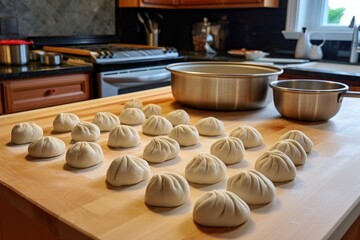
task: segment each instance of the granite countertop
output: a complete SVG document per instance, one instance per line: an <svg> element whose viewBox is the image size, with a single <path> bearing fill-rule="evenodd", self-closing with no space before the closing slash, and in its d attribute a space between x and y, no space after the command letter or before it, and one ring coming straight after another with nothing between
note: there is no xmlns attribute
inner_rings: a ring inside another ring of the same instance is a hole
<svg viewBox="0 0 360 240"><path fill-rule="evenodd" d="M88 72L92 71L92 65L72 65L65 63L60 64L62 65L55 66L51 66L43 65L39 62L29 62L29 64L21 66L16 66L12 65L10 66L4 65L0 65L0 80L7 80L23 78L28 78L47 75L53 75L73 73Z"/></svg>

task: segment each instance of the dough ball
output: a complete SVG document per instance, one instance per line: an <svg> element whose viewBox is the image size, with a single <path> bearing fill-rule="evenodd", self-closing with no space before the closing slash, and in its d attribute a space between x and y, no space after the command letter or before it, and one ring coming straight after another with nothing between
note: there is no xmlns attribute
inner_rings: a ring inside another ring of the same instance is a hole
<svg viewBox="0 0 360 240"><path fill-rule="evenodd" d="M169 137L175 140L179 143L180 146L190 146L195 145L198 143L199 139L199 134L197 129L196 128L196 127L189 125L185 125L181 124L176 126L175 126L170 133Z"/></svg>
<svg viewBox="0 0 360 240"><path fill-rule="evenodd" d="M179 110L175 110L168 113L166 117L172 124L174 126L176 126L182 124L190 124L190 118L189 114L185 111L181 109Z"/></svg>
<svg viewBox="0 0 360 240"><path fill-rule="evenodd" d="M108 146L113 147L121 147L125 148L134 147L140 144L141 140L139 135L136 129L132 127L128 126L120 125L110 131L108 141Z"/></svg>
<svg viewBox="0 0 360 240"><path fill-rule="evenodd" d="M59 113L55 118L53 122L53 128L55 132L68 132L72 130L80 121L79 117L76 114L72 113Z"/></svg>
<svg viewBox="0 0 360 240"><path fill-rule="evenodd" d="M155 175L151 178L146 188L145 195L145 202L147 205L161 207L175 207L184 204L189 197L190 193L190 189L188 184L185 178L180 175L176 173L167 172L163 172Z"/></svg>
<svg viewBox="0 0 360 240"><path fill-rule="evenodd" d="M98 112L94 117L92 123L98 126L101 132L102 131L110 131L116 127L116 126L120 125L120 121L118 117L114 114L109 112Z"/></svg>
<svg viewBox="0 0 360 240"><path fill-rule="evenodd" d="M47 136L36 139L28 146L28 151L29 155L33 157L44 158L48 158L58 156L64 153L66 149L66 147L65 143L61 140L55 137Z"/></svg>
<svg viewBox="0 0 360 240"><path fill-rule="evenodd" d="M96 141L100 136L100 130L98 126L92 123L86 122L80 122L79 124L75 126L71 132L71 134L72 140L77 141L90 141L88 142Z"/></svg>
<svg viewBox="0 0 360 240"><path fill-rule="evenodd" d="M150 177L151 171L148 163L144 160L138 157L131 155L124 155L120 157L113 160L110 165L107 171L106 179L109 184L113 186L118 186L131 185L136 184Z"/></svg>
<svg viewBox="0 0 360 240"><path fill-rule="evenodd" d="M247 204L240 198L235 194L231 192L222 190L215 190L206 193L202 197L198 199L194 206L193 211L193 217L194 221L201 225L215 227L232 227L240 225L244 223L250 219L250 210Z"/></svg>
<svg viewBox="0 0 360 240"><path fill-rule="evenodd" d="M224 124L224 123L216 118L212 117L209 117L201 119L195 124L195 126L198 130L200 135L209 136L218 136L224 134L225 129Z"/></svg>
<svg viewBox="0 0 360 240"><path fill-rule="evenodd" d="M277 142L276 142L274 146L270 148L270 150L274 150L275 149L280 151L286 154L295 165L300 165L304 164L307 158L307 156L305 151L301 145L296 141L291 139L284 139L286 140L281 140Z"/></svg>
<svg viewBox="0 0 360 240"><path fill-rule="evenodd" d="M29 143L33 141L42 137L43 135L43 130L40 126L33 122L25 122L17 124L12 128L11 135L11 142L14 144L24 144Z"/></svg>
<svg viewBox="0 0 360 240"><path fill-rule="evenodd" d="M231 137L235 137L240 139L243 142L245 149L256 147L263 145L263 138L259 131L253 127L245 125L242 125L232 130L229 134Z"/></svg>
<svg viewBox="0 0 360 240"><path fill-rule="evenodd" d="M233 192L248 204L263 204L271 202L275 196L275 187L273 183L265 176L261 173L257 171L253 170L242 170L237 174L233 176L228 179L227 186L226 190Z"/></svg>
<svg viewBox="0 0 360 240"><path fill-rule="evenodd" d="M233 137L228 137L230 138L226 138L220 139L213 143L210 148L210 153L214 155L224 162L226 164L234 164L240 162L244 157L245 149L241 140L237 138Z"/></svg>
<svg viewBox="0 0 360 240"><path fill-rule="evenodd" d="M139 99L135 98L128 100L124 105L124 109L131 108L135 108L142 109L143 105L141 101Z"/></svg>
<svg viewBox="0 0 360 240"><path fill-rule="evenodd" d="M73 167L78 168L86 168L94 166L102 162L104 157L103 152L100 145L96 143L90 142L76 142L75 144L69 147L66 153L66 160L67 164Z"/></svg>
<svg viewBox="0 0 360 240"><path fill-rule="evenodd" d="M142 109L134 108L126 108L121 112L120 117L119 117L122 124L131 125L136 125L143 124L146 118L144 113L140 110Z"/></svg>
<svg viewBox="0 0 360 240"><path fill-rule="evenodd" d="M311 152L313 147L313 143L309 137L302 132L298 130L291 130L281 136L280 139L281 140L288 139L292 139L298 142L304 149L306 153L310 153Z"/></svg>
<svg viewBox="0 0 360 240"><path fill-rule="evenodd" d="M190 182L201 184L213 184L218 182L222 180L226 177L226 173L227 169L224 163L219 159L215 156L205 153L199 153L186 165L185 170L185 178Z"/></svg>
<svg viewBox="0 0 360 240"><path fill-rule="evenodd" d="M179 152L180 148L179 144L173 139L172 139L168 137L162 136L160 137L154 137L144 148L143 153L143 157L146 161L154 163L160 163L177 157Z"/></svg>
<svg viewBox="0 0 360 240"><path fill-rule="evenodd" d="M143 133L150 135L156 136L159 135L165 135L170 133L173 127L171 123L164 117L156 115L152 115L146 120L142 126L142 129Z"/></svg>
<svg viewBox="0 0 360 240"><path fill-rule="evenodd" d="M273 182L282 182L289 181L294 179L296 175L296 168L294 164L286 154L278 150L272 150L265 153L256 160L255 165L255 169L263 174Z"/></svg>
<svg viewBox="0 0 360 240"><path fill-rule="evenodd" d="M154 104L150 104L146 105L146 106L142 108L142 110L144 113L146 117L147 118L148 118L153 115L162 115L162 111L161 106Z"/></svg>

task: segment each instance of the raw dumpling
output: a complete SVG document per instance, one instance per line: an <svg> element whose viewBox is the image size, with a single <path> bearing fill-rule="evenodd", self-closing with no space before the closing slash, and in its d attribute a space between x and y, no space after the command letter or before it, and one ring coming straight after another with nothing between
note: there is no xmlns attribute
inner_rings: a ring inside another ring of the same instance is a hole
<svg viewBox="0 0 360 240"><path fill-rule="evenodd" d="M179 145L175 140L168 137L163 136L161 137L154 137L144 148L143 153L143 157L146 161L154 163L160 163L177 157L180 149Z"/></svg>
<svg viewBox="0 0 360 240"><path fill-rule="evenodd" d="M142 126L143 133L150 135L156 136L159 135L165 135L170 133L173 127L171 123L164 117L156 115L152 115L146 120Z"/></svg>
<svg viewBox="0 0 360 240"><path fill-rule="evenodd" d="M76 114L72 113L59 113L55 118L53 122L53 128L55 132L68 132L72 130L80 121L79 117Z"/></svg>
<svg viewBox="0 0 360 240"><path fill-rule="evenodd" d="M20 123L15 125L12 129L11 134L11 142L14 144L22 144L29 143L33 141L42 137L43 135L43 130L40 126L33 122L23 122L25 123Z"/></svg>
<svg viewBox="0 0 360 240"><path fill-rule="evenodd" d="M265 176L259 172L254 170L242 170L237 174L233 176L228 179L227 186L226 190L233 192L248 204L263 204L271 202L275 196L275 187L273 183Z"/></svg>
<svg viewBox="0 0 360 240"><path fill-rule="evenodd" d="M142 108L142 110L144 113L146 117L147 118L148 118L153 115L161 115L162 113L162 111L161 106L154 104L150 104L146 105L146 106Z"/></svg>
<svg viewBox="0 0 360 240"><path fill-rule="evenodd" d="M205 153L200 153L195 156L186 166L185 171L185 178L190 182L201 184L213 184L218 182L222 180L226 177L226 170L227 172L226 166L222 161L215 156Z"/></svg>
<svg viewBox="0 0 360 240"><path fill-rule="evenodd" d="M104 156L103 152L99 144L91 142L76 142L75 144L69 147L66 153L66 160L67 164L73 167L78 168L87 168L98 164L103 161Z"/></svg>
<svg viewBox="0 0 360 240"><path fill-rule="evenodd" d="M46 137L39 138L33 141L28 147L28 152L30 156L35 157L44 158L48 158L58 156L64 153L66 149L66 147L65 143L61 140L57 138L49 136L44 136Z"/></svg>
<svg viewBox="0 0 360 240"><path fill-rule="evenodd" d="M209 117L201 119L195 124L196 129L197 128L200 135L209 136L218 136L224 134L225 129L224 124L224 123L216 118L212 117Z"/></svg>
<svg viewBox="0 0 360 240"><path fill-rule="evenodd" d="M132 127L128 126L119 125L112 130L110 131L108 141L108 146L113 147L124 147L122 148L134 147L140 144L141 140L139 135L136 129Z"/></svg>
<svg viewBox="0 0 360 240"><path fill-rule="evenodd" d="M263 144L263 138L259 131L253 127L244 125L242 125L232 130L229 135L232 137L234 137L238 138L243 142L245 149L256 147L257 147Z"/></svg>
<svg viewBox="0 0 360 240"><path fill-rule="evenodd" d="M190 193L190 189L188 184L185 178L180 175L176 173L167 172L163 172L155 175L151 178L146 188L145 197L145 203L150 206L167 207L175 207L184 204L189 197Z"/></svg>
<svg viewBox="0 0 360 240"><path fill-rule="evenodd" d="M138 99L134 98L129 100L124 104L124 109L131 108L135 108L142 109L143 105L141 101Z"/></svg>
<svg viewBox="0 0 360 240"><path fill-rule="evenodd" d="M234 164L243 160L245 151L242 141L240 139L233 137L228 137L230 138L225 138L217 140L217 141L212 144L210 149L210 153L214 155L224 162L226 164Z"/></svg>
<svg viewBox="0 0 360 240"><path fill-rule="evenodd" d="M98 112L94 117L92 123L98 126L101 132L102 131L110 131L116 127L116 126L120 125L120 121L118 117L114 114L109 112Z"/></svg>
<svg viewBox="0 0 360 240"><path fill-rule="evenodd" d="M265 153L256 160L255 165L255 169L263 174L273 182L280 182L289 181L294 179L296 175L296 168L294 164L286 154L278 150L272 150Z"/></svg>
<svg viewBox="0 0 360 240"><path fill-rule="evenodd" d="M138 157L131 155L124 155L120 157L113 160L110 165L107 171L106 179L109 184L113 186L118 186L131 185L136 184L150 177L151 171L148 163L144 160Z"/></svg>
<svg viewBox="0 0 360 240"><path fill-rule="evenodd" d="M182 124L189 124L190 122L190 118L189 114L185 111L181 109L179 110L175 110L171 112L168 113L166 117L172 124L174 126L176 126Z"/></svg>
<svg viewBox="0 0 360 240"><path fill-rule="evenodd" d="M295 165L300 165L304 164L307 158L306 152L305 151L301 145L296 141L292 139L286 139L276 142L275 145L269 150L273 150L275 149L280 151L286 154Z"/></svg>
<svg viewBox="0 0 360 240"><path fill-rule="evenodd" d="M146 118L144 113L140 110L142 109L134 108L126 108L121 112L120 117L119 117L122 124L131 125L136 125L143 124Z"/></svg>
<svg viewBox="0 0 360 240"><path fill-rule="evenodd" d="M86 122L81 122L76 126L75 126L71 132L71 134L72 140L77 141L96 141L100 136L100 130L98 126L92 123Z"/></svg>
<svg viewBox="0 0 360 240"><path fill-rule="evenodd" d="M288 139L292 139L298 142L304 149L306 153L310 153L311 152L313 147L313 143L309 137L307 136L302 132L298 130L291 130L281 136L280 139L281 140Z"/></svg>
<svg viewBox="0 0 360 240"><path fill-rule="evenodd" d="M185 125L182 124L175 126L170 133L169 137L175 140L179 143L180 146L190 146L195 145L197 144L199 139L199 135L198 131L195 127L190 125Z"/></svg>
<svg viewBox="0 0 360 240"><path fill-rule="evenodd" d="M207 193L202 196L195 204L193 210L193 217L194 221L201 225L215 227L232 227L240 225L244 223L250 219L250 210L247 204L240 198L235 194L231 192L222 190L215 190Z"/></svg>

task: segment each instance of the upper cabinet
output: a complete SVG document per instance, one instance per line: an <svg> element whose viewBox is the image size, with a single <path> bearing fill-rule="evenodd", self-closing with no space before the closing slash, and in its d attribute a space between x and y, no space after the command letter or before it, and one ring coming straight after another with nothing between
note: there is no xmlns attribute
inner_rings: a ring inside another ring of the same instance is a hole
<svg viewBox="0 0 360 240"><path fill-rule="evenodd" d="M119 7L143 7L166 8L235 8L233 7L240 8L273 7L279 7L279 0L119 0Z"/></svg>

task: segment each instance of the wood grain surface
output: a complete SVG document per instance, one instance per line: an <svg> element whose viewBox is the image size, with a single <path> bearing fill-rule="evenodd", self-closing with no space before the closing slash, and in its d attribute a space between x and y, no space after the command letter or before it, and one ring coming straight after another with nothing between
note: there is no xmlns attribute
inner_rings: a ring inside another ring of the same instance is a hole
<svg viewBox="0 0 360 240"><path fill-rule="evenodd" d="M0 198L10 204L31 220L47 229L59 239L221 239L339 239L359 215L360 179L360 150L359 146L360 134L360 99L345 98L339 113L332 119L326 122L308 123L282 119L271 103L262 110L234 112L213 112L185 107L173 99L170 87L157 89L19 113L0 116ZM251 206L251 220L241 226L233 228L202 227L192 221L192 208L196 201L209 190L226 189L226 179L214 185L202 185L190 184L190 198L184 205L174 208L153 208L144 204L144 195L147 181L131 186L114 188L107 186L105 179L106 172L112 160L123 154L131 154L142 157L143 147L153 138L143 134L140 126L136 126L143 142L137 147L126 149L112 149L107 146L108 132L103 132L98 142L101 146L105 155L103 163L92 168L80 170L65 165L65 154L49 159L34 159L28 156L27 145L12 145L10 141L11 129L18 122L32 121L44 128L44 134L61 138L69 147L72 143L70 133L57 134L52 132L52 121L59 112L74 112L84 121L91 121L96 113L102 111L120 114L126 101L132 98L139 98L145 105L149 103L160 104L164 115L175 109L185 109L190 115L192 124L204 117L213 116L225 122L226 134L219 137L200 137L200 142L197 146L181 148L179 156L175 159L159 164L151 164L152 174L163 171L171 171L184 175L185 166L198 152L209 152L211 144L219 138L226 137L233 128L245 124L257 128L264 137L264 146L246 150L244 159L239 163L227 166L227 178L244 169L253 169L255 160L272 146L282 134L290 130L297 129L302 131L314 141L314 149L303 166L297 167L297 175L294 181L276 185L276 197L269 205Z"/></svg>

